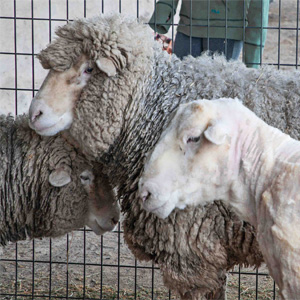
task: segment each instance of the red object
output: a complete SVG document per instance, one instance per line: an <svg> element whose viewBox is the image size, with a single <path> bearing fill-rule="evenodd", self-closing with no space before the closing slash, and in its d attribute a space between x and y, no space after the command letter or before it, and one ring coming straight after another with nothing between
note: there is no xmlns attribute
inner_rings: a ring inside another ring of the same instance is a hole
<svg viewBox="0 0 300 300"><path fill-rule="evenodd" d="M172 54L172 39L169 38L165 36L160 34L156 34L154 38L157 41L162 44L162 49L166 51L168 52L166 53Z"/></svg>

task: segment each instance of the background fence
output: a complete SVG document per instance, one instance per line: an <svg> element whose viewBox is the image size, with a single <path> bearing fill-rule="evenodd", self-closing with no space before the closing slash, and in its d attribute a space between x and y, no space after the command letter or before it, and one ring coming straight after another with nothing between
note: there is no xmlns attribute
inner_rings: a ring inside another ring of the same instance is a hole
<svg viewBox="0 0 300 300"><path fill-rule="evenodd" d="M151 263L137 262L124 243L120 223L116 231L97 238L92 231L82 229L58 239L47 239L21 242L5 246L0 262L0 299L88 299L177 299L163 285L158 268ZM99 13L119 12L149 19L154 9L155 0L0 0L0 112L19 114L27 111L31 100L41 84L46 74L34 56L53 39L55 28L77 17L89 17ZM272 64L278 68L299 68L299 0L276 0L270 6L268 35L262 63ZM263 266L260 270L254 270L237 267L229 274L228 299L277 299L276 288L273 281L267 273L267 269ZM176 32L177 16L169 35L174 38Z"/></svg>

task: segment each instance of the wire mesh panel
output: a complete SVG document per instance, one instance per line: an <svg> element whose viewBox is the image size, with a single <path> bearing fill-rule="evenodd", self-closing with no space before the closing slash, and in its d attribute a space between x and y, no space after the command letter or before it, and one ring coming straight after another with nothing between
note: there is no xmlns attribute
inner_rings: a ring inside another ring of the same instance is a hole
<svg viewBox="0 0 300 300"><path fill-rule="evenodd" d="M164 287L159 269L152 262L137 262L124 242L122 229L120 223L116 230L101 237L97 237L90 230L82 229L60 238L18 242L4 247L0 262L0 299L155 299L179 299ZM154 10L156 0L2 0L0 4L0 70L1 74L0 85L0 113L20 114L27 111L32 98L38 90L47 73L34 56L53 39L55 29L69 21L81 17L90 17L100 13L120 12L149 20ZM273 65L278 68L299 68L299 0L275 0L270 5L267 39L260 63ZM277 299L276 288L265 267L255 270L237 266L229 275L227 294L228 299ZM167 36L174 40L179 20L179 8ZM178 8L182 4L179 0Z"/></svg>

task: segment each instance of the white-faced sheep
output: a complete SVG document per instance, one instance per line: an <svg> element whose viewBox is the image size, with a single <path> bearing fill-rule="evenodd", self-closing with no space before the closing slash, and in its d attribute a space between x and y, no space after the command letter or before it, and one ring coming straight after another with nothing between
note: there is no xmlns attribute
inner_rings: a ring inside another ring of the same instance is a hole
<svg viewBox="0 0 300 300"><path fill-rule="evenodd" d="M137 195L137 186L146 156L156 143L163 129L168 123L170 115L179 104L198 98L237 97L244 99L244 103L266 121L296 137L300 138L300 102L300 80L299 71L283 72L268 68L256 70L247 68L240 62L228 62L222 57L211 58L206 56L198 58L187 57L182 61L175 56L162 51L153 40L153 35L147 26L118 16L101 16L96 18L71 22L57 30L58 37L44 50L38 56L44 68L50 69L49 75L30 107L30 126L42 134L53 134L53 127L57 131L63 130L70 126L69 132L78 143L82 150L103 163L108 174L117 188L125 215L123 224L125 241L138 259L150 259L159 264L164 276L166 285L181 295L182 299L220 298L224 297L225 271L235 264L259 265L262 260L255 238L255 233L248 223L240 221L230 208L219 201L202 208L188 208L183 211L176 210L164 221L143 209ZM83 72L89 73L93 69L81 95L72 80L61 80L58 78L67 78L77 70L75 78L82 78ZM63 122L61 117L68 113L72 120ZM55 97L49 92L48 85L55 91ZM78 67L78 63L85 56L87 60Z"/></svg>
<svg viewBox="0 0 300 300"><path fill-rule="evenodd" d="M28 125L28 116L20 116L16 118L2 115L0 121L0 245L4 245L10 241L14 242L28 238L45 237L55 237L87 225L97 234L101 234L114 228L119 219L120 211L115 194L106 176L101 173L102 166L95 164L94 168L88 160L60 136L44 138L36 134Z"/></svg>
<svg viewBox="0 0 300 300"><path fill-rule="evenodd" d="M300 294L300 269L299 265L300 253L300 142L265 123L236 99L220 99L212 101L203 100L181 105L174 118L164 132L149 158L140 181L140 195L143 199L145 208L163 218L167 217L175 207L183 208L188 205L203 205L216 199L220 199L232 205L242 219L251 223L257 230L258 242L264 258L275 281L279 287L283 299L296 299Z"/></svg>

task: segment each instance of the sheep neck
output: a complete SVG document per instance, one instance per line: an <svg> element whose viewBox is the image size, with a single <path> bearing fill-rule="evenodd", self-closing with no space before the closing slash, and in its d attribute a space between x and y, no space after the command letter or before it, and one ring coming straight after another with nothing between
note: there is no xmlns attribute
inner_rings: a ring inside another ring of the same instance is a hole
<svg viewBox="0 0 300 300"><path fill-rule="evenodd" d="M187 102L175 94L181 79L181 73L174 71L174 65L178 64L179 60L175 55L171 57L158 50L149 60L147 64L148 68L143 74L137 78L136 88L131 95L125 110L124 125L120 134L108 152L101 158L108 167L110 180L119 188L119 196L127 195L137 189L137 184L145 159L145 153L141 149L141 144L148 152L152 149L158 140L162 131L168 122L171 114L181 102ZM170 94L174 90L174 97L171 96L168 101L161 101L160 99L165 97L166 92ZM131 187L126 186L130 177ZM155 61L160 61L159 65ZM152 88L157 85L157 88Z"/></svg>
<svg viewBox="0 0 300 300"><path fill-rule="evenodd" d="M300 210L299 196L300 176L300 143L279 131L264 124L264 126L259 126L259 137L254 146L251 145L247 150L243 158L246 167L242 167L243 185L244 191L249 204L248 211L251 206L251 216L245 219L251 223L257 230L257 236L261 251L269 268L271 274L278 286L284 299L294 299L299 293L299 269L295 263L300 254L300 235L298 231ZM254 172L249 172L248 166L255 163L257 159L258 162ZM259 154L255 155L251 155L251 150L255 149L256 146L259 150ZM287 273L292 274L291 278L285 279L283 275Z"/></svg>
<svg viewBox="0 0 300 300"><path fill-rule="evenodd" d="M233 200L233 206L243 215L245 220L249 222L257 228L258 218L257 214L262 198L263 193L277 180L283 170L283 166L290 160L294 160L295 152L300 157L300 148L293 145L296 142L276 129L269 126L262 122L259 126L246 134L241 130L235 144L235 149L240 149L240 151L234 151L235 158L240 164L238 170L237 179L233 185L234 195Z"/></svg>

